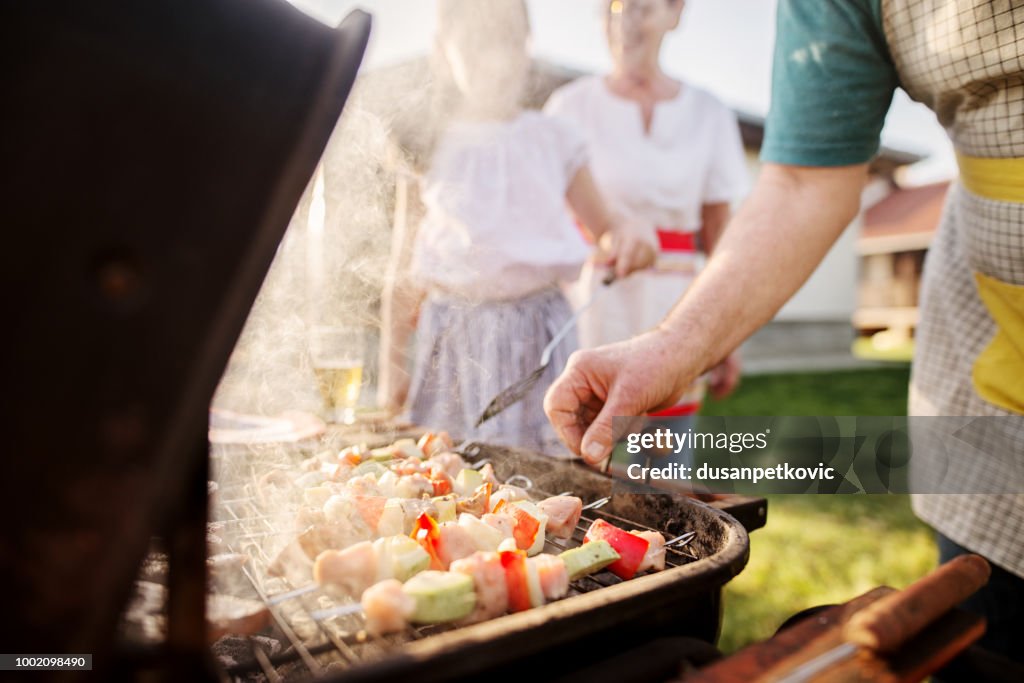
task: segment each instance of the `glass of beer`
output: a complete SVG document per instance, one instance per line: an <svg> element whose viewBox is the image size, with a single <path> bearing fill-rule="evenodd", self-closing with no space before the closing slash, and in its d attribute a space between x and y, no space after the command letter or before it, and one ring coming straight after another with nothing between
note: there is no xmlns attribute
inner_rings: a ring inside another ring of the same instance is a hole
<svg viewBox="0 0 1024 683"><path fill-rule="evenodd" d="M368 335L364 327L356 325L349 327L316 327L312 329L311 344L312 362L318 386L324 404L324 417L327 421L348 424L353 424L362 388L364 360L366 356Z"/></svg>

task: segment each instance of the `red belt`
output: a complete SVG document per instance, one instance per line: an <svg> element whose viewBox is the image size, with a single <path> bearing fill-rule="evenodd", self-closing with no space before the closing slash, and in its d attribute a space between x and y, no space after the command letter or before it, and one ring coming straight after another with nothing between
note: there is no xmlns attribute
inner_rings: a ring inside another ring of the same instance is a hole
<svg viewBox="0 0 1024 683"><path fill-rule="evenodd" d="M664 410L647 414L651 417L678 417L692 415L698 412L701 406L700 402L684 404L674 406Z"/></svg>
<svg viewBox="0 0 1024 683"><path fill-rule="evenodd" d="M684 232L661 228L656 229L661 251L666 252L681 252L692 253L697 251L697 241L695 232Z"/></svg>
<svg viewBox="0 0 1024 683"><path fill-rule="evenodd" d="M657 227L656 231L659 243L660 250L664 252L670 252L693 253L697 251L697 232L684 232L668 228ZM583 224L577 220L577 224L583 237L588 243L592 243L590 235L584 228Z"/></svg>

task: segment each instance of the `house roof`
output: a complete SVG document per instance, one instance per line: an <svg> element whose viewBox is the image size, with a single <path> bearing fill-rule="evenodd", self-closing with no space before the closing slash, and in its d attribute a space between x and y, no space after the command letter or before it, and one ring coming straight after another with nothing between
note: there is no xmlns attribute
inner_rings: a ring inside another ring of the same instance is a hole
<svg viewBox="0 0 1024 683"><path fill-rule="evenodd" d="M898 188L865 212L864 222L858 245L860 252L864 254L914 250L927 248L938 225L950 182L940 182L913 188Z"/></svg>

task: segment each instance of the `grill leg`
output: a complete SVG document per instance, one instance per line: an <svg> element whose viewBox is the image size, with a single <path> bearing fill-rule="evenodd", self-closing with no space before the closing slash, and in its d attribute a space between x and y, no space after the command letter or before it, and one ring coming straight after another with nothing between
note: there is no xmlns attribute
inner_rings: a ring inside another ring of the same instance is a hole
<svg viewBox="0 0 1024 683"><path fill-rule="evenodd" d="M207 584L207 570L206 565L207 543L208 499L207 483L209 474L208 445L204 435L201 445L201 457L193 458L198 464L192 475L177 514L171 521L168 537L169 572L168 583L169 592L167 630L167 647L170 665L170 680L218 681L208 644L205 611Z"/></svg>

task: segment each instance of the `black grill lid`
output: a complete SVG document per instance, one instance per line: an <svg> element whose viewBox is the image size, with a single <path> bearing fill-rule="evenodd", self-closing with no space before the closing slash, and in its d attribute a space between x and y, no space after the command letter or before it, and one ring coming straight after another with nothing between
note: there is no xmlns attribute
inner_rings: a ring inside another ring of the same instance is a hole
<svg viewBox="0 0 1024 683"><path fill-rule="evenodd" d="M4 75L3 124L0 128L0 162L5 167L0 191L5 243L0 252L5 325L2 376L7 397L4 469L0 499L7 529L0 537L0 583L6 595L9 652L100 653L107 647L149 537L176 513L188 476L204 468L208 404L280 240L350 91L368 38L369 16L356 11L337 30L324 26L280 0L159 0L108 2L49 0L42 2L4 2L0 8L0 70Z"/></svg>

